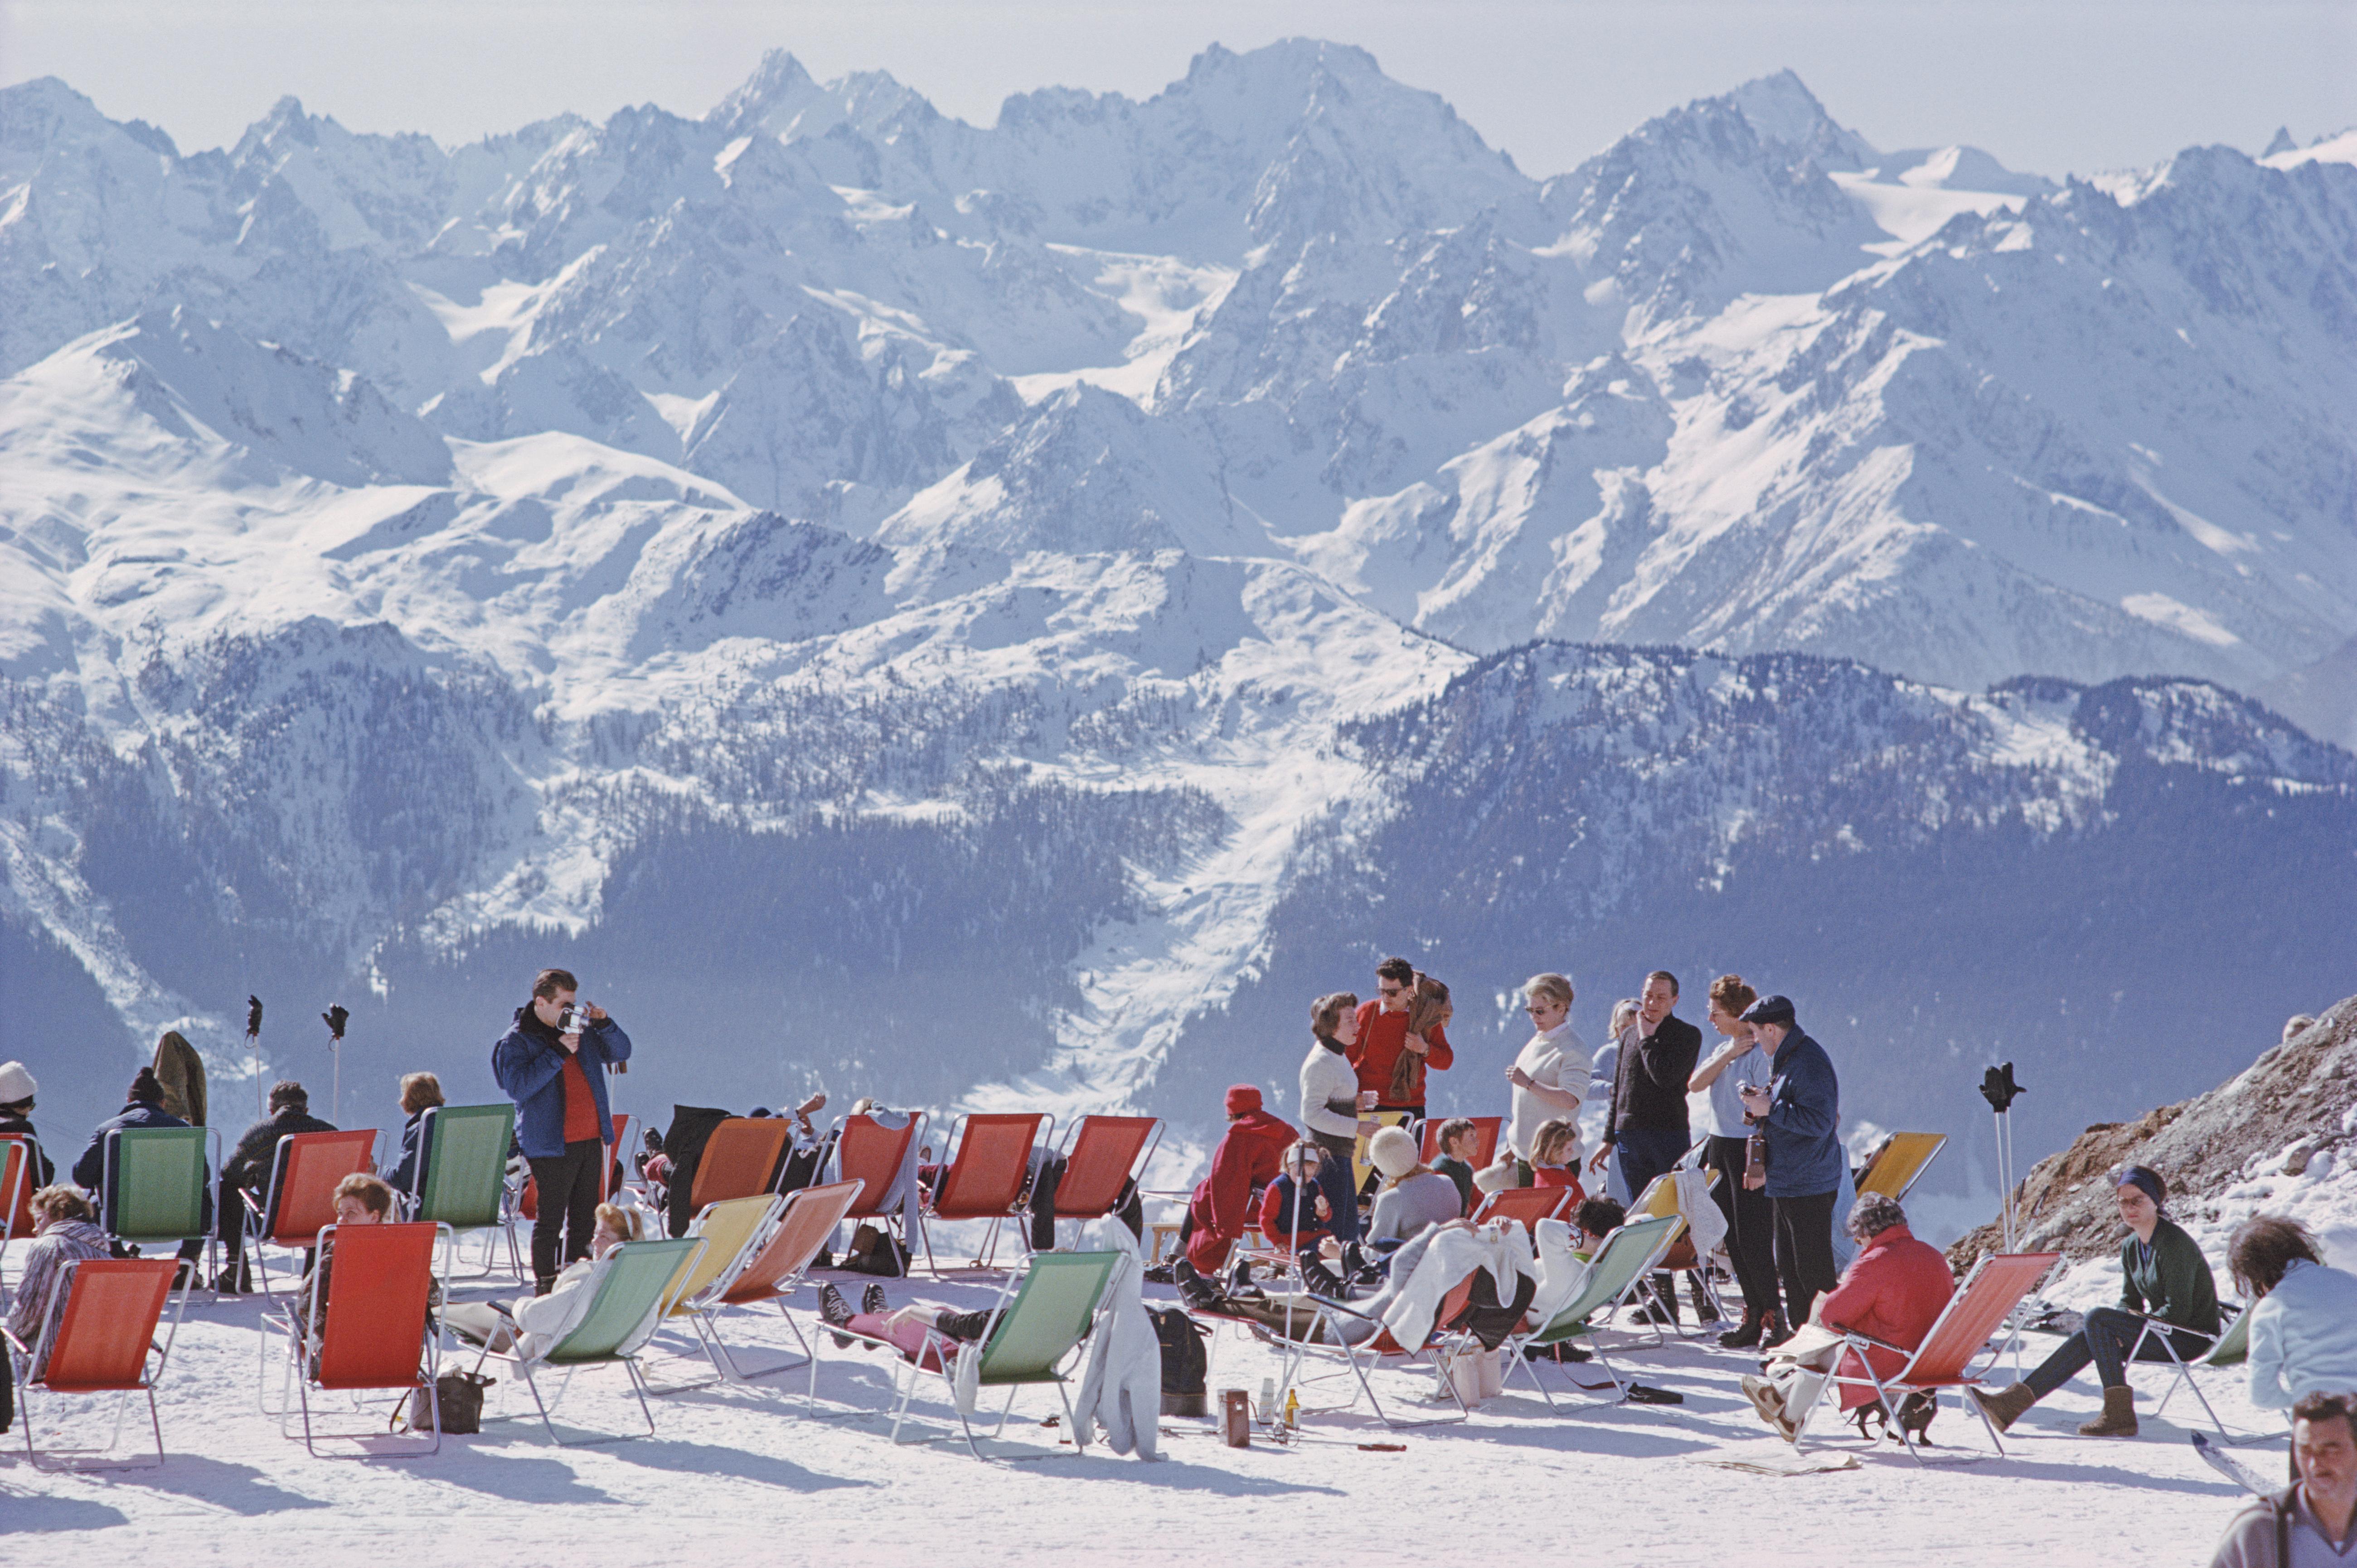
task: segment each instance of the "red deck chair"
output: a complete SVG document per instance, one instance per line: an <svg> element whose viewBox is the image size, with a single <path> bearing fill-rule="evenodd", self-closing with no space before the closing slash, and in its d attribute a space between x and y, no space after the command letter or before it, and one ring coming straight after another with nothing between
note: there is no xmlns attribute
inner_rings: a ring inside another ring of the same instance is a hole
<svg viewBox="0 0 2357 1568"><path fill-rule="evenodd" d="M334 1189L349 1175L372 1172L372 1155L378 1131L371 1129L282 1135L274 1155L270 1182L261 1203L242 1188L238 1195L246 1207L265 1294L273 1294L265 1246L296 1251L311 1249L320 1230L336 1222Z"/></svg>
<svg viewBox="0 0 2357 1568"><path fill-rule="evenodd" d="M356 1433L315 1433L308 1394L314 1390L328 1391L427 1391L434 1428L400 1445L363 1451L393 1458L439 1451L438 1337L426 1335L426 1319L436 1250L446 1226L426 1222L339 1227L331 1223L314 1234L314 1246L334 1248L326 1304L314 1303L300 1332L288 1334L287 1375L296 1381L306 1449L317 1457L319 1438L378 1439L391 1444L385 1421L373 1418ZM307 1343L317 1343L316 1358L303 1354Z"/></svg>
<svg viewBox="0 0 2357 1568"><path fill-rule="evenodd" d="M132 1467L128 1462L108 1464L84 1456L111 1455L121 1434L123 1412L133 1391L146 1395L156 1451L156 1466L163 1465L164 1454L147 1356L157 1354L157 1372L164 1362L154 1337L167 1297L173 1294L174 1259L83 1260L68 1264L54 1284L41 1330L31 1346L4 1329L17 1389L17 1419L23 1423L29 1461L38 1469ZM103 1447L51 1447L48 1456L66 1462L45 1464L35 1439L36 1420L29 1395L37 1388L54 1394L118 1393L112 1434ZM188 1292L178 1293L183 1312ZM38 1377L32 1371L46 1358Z"/></svg>
<svg viewBox="0 0 2357 1568"><path fill-rule="evenodd" d="M8 1240L31 1235L34 1222L29 1201L36 1186L36 1141L22 1133L0 1134L0 1259L4 1259Z"/></svg>
<svg viewBox="0 0 2357 1568"><path fill-rule="evenodd" d="M1450 1381L1444 1384L1457 1412L1420 1420L1397 1420L1383 1409L1368 1373L1389 1364L1406 1366L1428 1356L1443 1366L1470 1341L1458 1328L1469 1309L1474 1281L1470 1274L1448 1290L1434 1316L1432 1327L1424 1344L1411 1348L1400 1345L1387 1327L1378 1324L1372 1337L1353 1345L1342 1337L1341 1320L1376 1321L1347 1305L1317 1298L1313 1309L1320 1326L1318 1338L1288 1337L1257 1320L1216 1314L1203 1315L1245 1326L1256 1339L1278 1350L1286 1360L1275 1400L1281 1409L1287 1391L1333 1376L1351 1375L1378 1419L1394 1430L1468 1420L1470 1412ZM1305 1367L1311 1359L1343 1363L1335 1371L1305 1377ZM1318 1414L1347 1410L1358 1401L1356 1391L1346 1405L1319 1407Z"/></svg>
<svg viewBox="0 0 2357 1568"><path fill-rule="evenodd" d="M731 1117L717 1123L705 1144L692 1184L690 1212L700 1212L707 1204L770 1193L791 1130L788 1119Z"/></svg>
<svg viewBox="0 0 2357 1568"><path fill-rule="evenodd" d="M1561 1218L1575 1191L1569 1187L1529 1187L1502 1188L1486 1196L1470 1217L1475 1225L1492 1219L1517 1221L1534 1233L1538 1220Z"/></svg>
<svg viewBox="0 0 2357 1568"><path fill-rule="evenodd" d="M1476 1134L1475 1155L1470 1162L1477 1170L1486 1166L1493 1161L1501 1132L1503 1118L1500 1116L1470 1117ZM1420 1158L1428 1165L1439 1155L1438 1136L1441 1124L1451 1118L1427 1117L1422 1124Z"/></svg>
<svg viewBox="0 0 2357 1568"><path fill-rule="evenodd" d="M929 1266L938 1278L941 1273L930 1238L931 1221L989 1220L985 1247L972 1266L990 1268L1002 1222L1024 1212L1021 1207L1031 1178L1031 1155L1044 1133L1052 1132L1053 1117L1041 1113L976 1113L963 1117L952 1133L956 1153L920 1208L920 1226Z"/></svg>
<svg viewBox="0 0 2357 1568"><path fill-rule="evenodd" d="M863 1189L844 1216L849 1222L879 1218L888 1226L899 1208L888 1213L883 1206L928 1119L924 1112L913 1112L906 1126L894 1131L865 1113L849 1114L838 1121L834 1132L837 1180L861 1180Z"/></svg>
<svg viewBox="0 0 2357 1568"><path fill-rule="evenodd" d="M1059 1221L1069 1219L1082 1224L1113 1216L1143 1174L1158 1147L1163 1124L1157 1117L1091 1114L1079 1117L1068 1131L1060 1155L1065 1164L1056 1192L1052 1214Z"/></svg>
<svg viewBox="0 0 2357 1568"><path fill-rule="evenodd" d="M1968 1369L1970 1362L1985 1349L2018 1304L2060 1258L2059 1252L1985 1255L1952 1297L1921 1342L1912 1352L1854 1333L1846 1336L1848 1347L1821 1386L1810 1410L1821 1402L1825 1389L1837 1385L1871 1387L1884 1407L1890 1429L1898 1431L1920 1466L1924 1456L1897 1419L1899 1402L1913 1391L1959 1391L1982 1380L1980 1374ZM1863 1352L1869 1347L1905 1355L1907 1361L1898 1373L1887 1379L1877 1376ZM1981 1412L1984 1424L1999 1455L2005 1452L1996 1428ZM1860 1378L1843 1369L1853 1349L1866 1375ZM1796 1424L1794 1443L1810 1412L1804 1410Z"/></svg>
<svg viewBox="0 0 2357 1568"><path fill-rule="evenodd" d="M624 1113L611 1113L609 1117L615 1137L606 1146L606 1156L600 1169L599 1202L611 1201L616 1186L615 1170L618 1163L628 1158L627 1133L631 1118Z"/></svg>
<svg viewBox="0 0 2357 1568"><path fill-rule="evenodd" d="M805 1366L811 1370L805 1403L814 1401L815 1356L787 1308L788 1298L805 1282L804 1273L862 1191L863 1182L854 1178L790 1193L767 1241L716 1301L698 1310L692 1321L724 1381L738 1383ZM771 1365L749 1370L743 1368L719 1337L717 1313L728 1307L753 1307L773 1301L802 1350L799 1359L791 1356Z"/></svg>

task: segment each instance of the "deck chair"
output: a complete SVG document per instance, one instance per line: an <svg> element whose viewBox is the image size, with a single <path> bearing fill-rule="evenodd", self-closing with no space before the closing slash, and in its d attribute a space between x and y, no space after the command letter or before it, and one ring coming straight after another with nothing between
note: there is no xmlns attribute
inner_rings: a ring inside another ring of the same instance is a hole
<svg viewBox="0 0 2357 1568"><path fill-rule="evenodd" d="M266 1247L305 1251L314 1247L319 1230L336 1224L334 1188L347 1175L371 1172L376 1129L285 1134L278 1142L267 1187L260 1202L242 1187L235 1195L244 1204L251 1222L249 1240L254 1245L265 1295L275 1294L269 1272Z"/></svg>
<svg viewBox="0 0 2357 1568"><path fill-rule="evenodd" d="M1948 1138L1944 1134L1922 1133L1900 1133L1893 1134L1857 1187L1857 1194L1878 1193L1901 1201L1943 1149Z"/></svg>
<svg viewBox="0 0 2357 1568"><path fill-rule="evenodd" d="M288 1324L285 1375L296 1385L296 1400L282 1402L281 1436L289 1436L286 1405L299 1406L307 1450L320 1458L319 1440L382 1439L397 1446L363 1452L387 1457L413 1456L438 1452L440 1427L437 1385L440 1336L427 1333L429 1298L443 1226L420 1221L339 1228L332 1220L313 1234L313 1248L334 1247L327 1302L311 1302L301 1324ZM404 1396L425 1390L433 1415L432 1430L404 1442L388 1437L387 1424L371 1417L358 1432L325 1433L314 1430L311 1393L397 1391Z"/></svg>
<svg viewBox="0 0 2357 1568"><path fill-rule="evenodd" d="M705 1145L692 1183L689 1212L699 1212L709 1205L772 1192L792 1125L785 1117L730 1117L717 1123Z"/></svg>
<svg viewBox="0 0 2357 1568"><path fill-rule="evenodd" d="M1158 1146L1164 1124L1155 1117L1092 1114L1079 1117L1067 1131L1060 1155L1065 1165L1057 1187L1052 1213L1058 1222L1070 1219L1082 1225L1114 1215L1142 1178Z"/></svg>
<svg viewBox="0 0 2357 1568"><path fill-rule="evenodd" d="M1302 1297L1314 1310L1318 1323L1311 1337L1286 1336L1254 1319L1229 1319L1244 1324L1258 1339L1279 1349L1286 1359L1275 1398L1281 1409L1288 1392L1316 1380L1304 1376L1304 1369L1312 1359L1340 1361L1335 1374L1353 1376L1357 1389L1349 1404L1328 1408L1324 1413L1349 1409L1362 1392L1376 1418L1393 1431L1465 1422L1471 1413L1448 1374L1449 1363L1466 1348L1469 1337L1454 1326L1469 1306L1473 1280L1469 1275L1444 1296L1425 1342L1413 1348L1401 1344L1380 1321L1345 1304L1313 1295ZM1389 1363L1413 1367L1421 1360L1434 1369L1456 1412L1417 1420L1399 1420L1384 1410L1369 1374ZM1374 1326L1374 1333L1354 1344L1344 1335L1342 1318Z"/></svg>
<svg viewBox="0 0 2357 1568"><path fill-rule="evenodd" d="M900 1384L890 1438L897 1444L911 1400L921 1379L929 1373L951 1382L961 1356L978 1356L977 1389L1006 1388L1007 1395L994 1437L1002 1436L1017 1393L1027 1385L1053 1384L1064 1407L1063 1430L1071 1436L1076 1455L1085 1453L1086 1434L1071 1412L1060 1366L1090 1332L1125 1253L1109 1251L1034 1253L1022 1274L1010 1274L995 1305L999 1312L987 1337L978 1344L961 1345L934 1331L928 1331L921 1354L909 1359L886 1342L854 1333L850 1335L892 1349L894 1376ZM969 1452L982 1460L970 1419L952 1400ZM1053 1449L1024 1458L1056 1457Z"/></svg>
<svg viewBox="0 0 2357 1568"><path fill-rule="evenodd" d="M1631 1294L1631 1300L1641 1295L1652 1298L1668 1315L1674 1311L1674 1303L1663 1301L1656 1273L1684 1273L1697 1282L1714 1316L1724 1316L1715 1285L1710 1279L1708 1262L1693 1244L1689 1228L1678 1205L1677 1188L1674 1172L1654 1178L1628 1211L1631 1218L1678 1218L1682 1226L1663 1250L1663 1257L1642 1273ZM1706 1171L1706 1185L1715 1187L1720 1176L1717 1170ZM1667 1343L1657 1324L1651 1325L1658 1343ZM1674 1319L1682 1338L1685 1337L1682 1319ZM1703 1331L1699 1321L1695 1331Z"/></svg>
<svg viewBox="0 0 2357 1568"><path fill-rule="evenodd" d="M1505 1187L1486 1195L1469 1218L1476 1226L1491 1220L1511 1220L1534 1232L1540 1219L1562 1218L1562 1211L1567 1207L1573 1192L1569 1187Z"/></svg>
<svg viewBox="0 0 2357 1568"><path fill-rule="evenodd" d="M1609 1324L1611 1315L1684 1227L1683 1219L1674 1216L1635 1218L1611 1232L1596 1254L1579 1291L1544 1322L1510 1338L1505 1347L1509 1380L1516 1370L1524 1371L1552 1410L1555 1402L1525 1353L1529 1348L1547 1348L1586 1337L1596 1364L1609 1377L1617 1400L1626 1398L1629 1386L1596 1336Z"/></svg>
<svg viewBox="0 0 2357 1568"><path fill-rule="evenodd" d="M2167 1361L2155 1363L2170 1367L2172 1379L2151 1413L2157 1420L2180 1389L2190 1391L2223 1439L2231 1444L2236 1438L2223 1423L2192 1376L2194 1368L2229 1366L2248 1359L2248 1314L2245 1310L2212 1336L2166 1324L2148 1316L2145 1318L2125 1360L2126 1369L2132 1372L2138 1364L2138 1355L2147 1339L2153 1339L2166 1354ZM2179 1356L2173 1339L2180 1333L2204 1340L2205 1348L2190 1361Z"/></svg>
<svg viewBox="0 0 2357 1568"><path fill-rule="evenodd" d="M2061 1257L2057 1252L1985 1255L1951 1298L1918 1348L1911 1351L1853 1332L1844 1336L1846 1348L1795 1422L1794 1444L1827 1390L1836 1387L1871 1387L1884 1409L1889 1429L1898 1431L1918 1465L1925 1463L1918 1444L1898 1420L1899 1402L1908 1394L1926 1391L1935 1399L1943 1390L1960 1391L1981 1380L1981 1373L1969 1369L2020 1302ZM1887 1379L1878 1376L1863 1352L1871 1347L1908 1358L1899 1372ZM2005 1453L1997 1431L1975 1402L1966 1401L1978 1413L1999 1456ZM1866 1374L1861 1378L1846 1370L1851 1350Z"/></svg>
<svg viewBox="0 0 2357 1568"><path fill-rule="evenodd" d="M718 1297L758 1254L784 1200L773 1193L724 1199L706 1206L692 1223L690 1234L705 1240L705 1250L680 1264L677 1273L665 1288L662 1323L684 1317L700 1348L709 1355L696 1311ZM666 1395L726 1380L726 1373L716 1358L713 1377L656 1388L650 1383L648 1391Z"/></svg>
<svg viewBox="0 0 2357 1568"><path fill-rule="evenodd" d="M516 1112L512 1104L429 1107L422 1125L416 1195L404 1201L408 1220L443 1225L447 1233L442 1271L446 1285L454 1277L458 1238L470 1233L489 1232L482 1268L475 1277L488 1276L493 1270L500 1236L504 1236L512 1271L519 1282L527 1276L507 1207L506 1171Z"/></svg>
<svg viewBox="0 0 2357 1568"><path fill-rule="evenodd" d="M158 1348L154 1337L167 1299L176 1294L184 1314L188 1292L173 1292L175 1259L105 1260L70 1262L59 1273L31 1344L3 1328L30 1463L40 1470L158 1467L165 1460L154 1389L165 1365L170 1337ZM36 1441L36 1413L29 1396L37 1389L54 1395L118 1394L112 1431L104 1446L50 1447L45 1455ZM133 1391L145 1394L156 1451L154 1466L109 1459L121 1437L124 1412Z"/></svg>
<svg viewBox="0 0 2357 1568"><path fill-rule="evenodd" d="M685 1267L690 1267L708 1245L701 1236L620 1243L608 1254L602 1273L591 1287L595 1295L573 1330L536 1358L486 1349L477 1364L495 1354L510 1364L529 1391L553 1444L574 1446L653 1435L655 1428L637 1357L645 1331L671 1304L665 1294ZM647 1431L596 1434L568 1444L558 1433L534 1376L535 1371L561 1370L566 1375L554 1396L560 1402L575 1373L587 1367L621 1365L640 1406Z"/></svg>
<svg viewBox="0 0 2357 1568"><path fill-rule="evenodd" d="M38 1152L38 1142L22 1133L0 1134L0 1262L4 1262L8 1241L18 1237L30 1237L34 1222L29 1202L35 1187Z"/></svg>
<svg viewBox="0 0 2357 1568"><path fill-rule="evenodd" d="M614 1136L606 1145L605 1158L600 1167L599 1202L611 1201L617 1184L615 1177L615 1166L628 1156L627 1136L631 1119L627 1113L613 1112L608 1115Z"/></svg>
<svg viewBox="0 0 2357 1568"><path fill-rule="evenodd" d="M1357 1136L1353 1153L1352 1180L1356 1190L1364 1192L1373 1169L1368 1152L1372 1133ZM1361 1120L1372 1120L1378 1123L1378 1131L1384 1126L1405 1126L1410 1119L1410 1113L1404 1112L1381 1111L1364 1113Z"/></svg>
<svg viewBox="0 0 2357 1568"><path fill-rule="evenodd" d="M1476 1153L1470 1163L1478 1171L1493 1162L1504 1119L1500 1116L1469 1117L1475 1128ZM1428 1165L1439 1155L1438 1138L1441 1124L1450 1118L1426 1117L1421 1127L1420 1159Z"/></svg>
<svg viewBox="0 0 2357 1568"><path fill-rule="evenodd" d="M111 1238L128 1246L172 1245L199 1239L217 1262L218 1243L207 1216L210 1171L219 1167L220 1131L202 1127L119 1128L109 1131L104 1146L100 1208L102 1230ZM208 1139L211 1143L212 1163L207 1164ZM210 1271L192 1270L190 1286L198 1274Z"/></svg>
<svg viewBox="0 0 2357 1568"><path fill-rule="evenodd" d="M888 1231L895 1217L904 1212L897 1202L889 1212L884 1208L911 1147L916 1145L928 1118L924 1112L909 1112L907 1125L895 1131L864 1112L841 1117L833 1128L837 1181L858 1180L863 1189L844 1216L846 1222L878 1219Z"/></svg>
<svg viewBox="0 0 2357 1568"><path fill-rule="evenodd" d="M942 1273L935 1258L929 1228L933 1221L988 1221L985 1247L973 1261L974 1268L991 1268L1000 1230L1006 1218L1024 1214L1023 1202L1030 1182L1032 1155L1044 1134L1052 1132L1053 1117L1043 1113L974 1113L961 1117L952 1128L953 1156L919 1208L920 1229L930 1269L938 1278Z"/></svg>
<svg viewBox="0 0 2357 1568"><path fill-rule="evenodd" d="M787 1309L787 1299L805 1282L804 1274L859 1193L861 1184L855 1180L799 1190L787 1196L766 1240L731 1280L694 1307L693 1322L722 1379L739 1385L783 1371L807 1367L806 1407L814 1402L816 1357ZM719 1336L718 1314L730 1307L752 1307L773 1301L802 1353L758 1369L744 1368Z"/></svg>

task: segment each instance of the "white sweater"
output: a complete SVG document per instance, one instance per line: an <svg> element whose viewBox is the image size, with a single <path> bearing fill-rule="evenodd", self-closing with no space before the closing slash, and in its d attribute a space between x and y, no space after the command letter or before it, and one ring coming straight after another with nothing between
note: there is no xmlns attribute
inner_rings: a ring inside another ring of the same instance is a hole
<svg viewBox="0 0 2357 1568"><path fill-rule="evenodd" d="M2275 1288L2250 1308L2248 1391L2252 1402L2262 1408L2288 1409L2310 1392L2344 1393L2357 1391L2357 1274L2296 1259Z"/></svg>
<svg viewBox="0 0 2357 1568"><path fill-rule="evenodd" d="M1300 1069L1298 1120L1309 1130L1336 1137L1356 1137L1356 1118L1329 1110L1329 1101L1355 1101L1359 1088L1356 1073L1344 1056L1314 1042Z"/></svg>

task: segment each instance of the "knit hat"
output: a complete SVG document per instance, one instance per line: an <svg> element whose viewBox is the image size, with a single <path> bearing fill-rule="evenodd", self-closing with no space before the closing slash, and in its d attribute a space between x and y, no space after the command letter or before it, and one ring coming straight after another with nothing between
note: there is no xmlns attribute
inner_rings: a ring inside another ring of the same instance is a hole
<svg viewBox="0 0 2357 1568"><path fill-rule="evenodd" d="M1386 1178L1397 1179L1415 1168L1419 1162L1419 1153L1415 1141L1398 1126L1386 1126L1378 1130L1369 1141L1368 1156L1373 1166Z"/></svg>
<svg viewBox="0 0 2357 1568"><path fill-rule="evenodd" d="M1795 1013L1792 1001L1781 994L1772 994L1760 998L1741 1015L1739 1022L1791 1026L1795 1022Z"/></svg>
<svg viewBox="0 0 2357 1568"><path fill-rule="evenodd" d="M2148 1166L2136 1164L2121 1165L2114 1174L2113 1179L2116 1187L2134 1187L2146 1193L2158 1208L2166 1201L2166 1185L2161 1176Z"/></svg>
<svg viewBox="0 0 2357 1568"><path fill-rule="evenodd" d="M1263 1097L1259 1088L1249 1084L1237 1084L1230 1087L1226 1091L1224 1102L1227 1114L1232 1117L1261 1111L1263 1107Z"/></svg>
<svg viewBox="0 0 2357 1568"><path fill-rule="evenodd" d="M11 1104L35 1098L38 1085L33 1076L20 1061L12 1060L0 1065L0 1104Z"/></svg>
<svg viewBox="0 0 2357 1568"><path fill-rule="evenodd" d="M161 1106L166 1097L163 1087L151 1068L142 1067L138 1070L125 1094L128 1101Z"/></svg>

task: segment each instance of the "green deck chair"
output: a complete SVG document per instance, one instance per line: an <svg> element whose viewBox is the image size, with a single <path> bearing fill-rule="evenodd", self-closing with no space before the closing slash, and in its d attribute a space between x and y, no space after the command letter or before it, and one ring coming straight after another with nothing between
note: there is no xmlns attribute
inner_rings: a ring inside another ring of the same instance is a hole
<svg viewBox="0 0 2357 1568"><path fill-rule="evenodd" d="M408 1219L447 1226L451 1233L442 1271L446 1283L453 1277L458 1235L492 1231L505 1237L511 1266L519 1281L525 1277L523 1262L503 1207L507 1162L512 1141L515 1106L503 1104L429 1107L422 1127L417 1187ZM480 1277L489 1276L495 1262L498 1237L488 1240Z"/></svg>
<svg viewBox="0 0 2357 1568"><path fill-rule="evenodd" d="M1514 1370L1523 1370L1552 1410L1555 1402L1523 1351L1530 1348L1548 1348L1587 1337L1597 1365L1607 1372L1619 1397L1625 1399L1628 1387L1595 1337L1615 1305L1636 1281L1683 1220L1675 1215L1634 1220L1614 1230L1595 1257L1581 1289L1544 1324L1528 1332L1510 1337L1504 1348L1511 1378Z"/></svg>
<svg viewBox="0 0 2357 1568"><path fill-rule="evenodd" d="M683 1269L691 1268L708 1245L703 1238L692 1237L622 1243L608 1255L602 1273L591 1288L596 1294L581 1319L568 1334L535 1359L505 1355L531 1393L552 1442L561 1445L579 1445L654 1434L654 1424L631 1337L671 1305L671 1294ZM647 1430L591 1436L568 1444L557 1432L533 1377L534 1369L562 1369L567 1375L556 1396L560 1401L573 1373L585 1367L619 1364L624 1369L641 1408Z"/></svg>
<svg viewBox="0 0 2357 1568"><path fill-rule="evenodd" d="M1083 1253L1044 1252L1032 1255L1028 1270L1001 1292L998 1318L982 1344L959 1346L938 1334L929 1337L928 1347L941 1352L937 1368L902 1358L896 1362L902 1383L891 1433L896 1444L920 1377L928 1372L950 1380L957 1354L981 1357L976 1380L980 1388L1006 1388L1008 1396L993 1437L1002 1436L1016 1394L1024 1385L1054 1384L1064 1407L1064 1428L1073 1439L1075 1456L1085 1452L1085 1436L1072 1416L1060 1366L1088 1334L1125 1253L1106 1251ZM977 1459L983 1458L966 1412L956 1412L967 1447ZM1025 1457L1054 1457L1052 1451Z"/></svg>
<svg viewBox="0 0 2357 1568"><path fill-rule="evenodd" d="M200 1127L116 1129L107 1133L101 1188L101 1226L109 1237L132 1247L174 1246L189 1240L203 1240L217 1266L211 1272L193 1264L181 1303L200 1276L218 1273L218 1244L207 1214L210 1183L207 1156L208 1139L216 1144L214 1165L218 1166L218 1130ZM163 1354L167 1361L172 1341L167 1337Z"/></svg>

